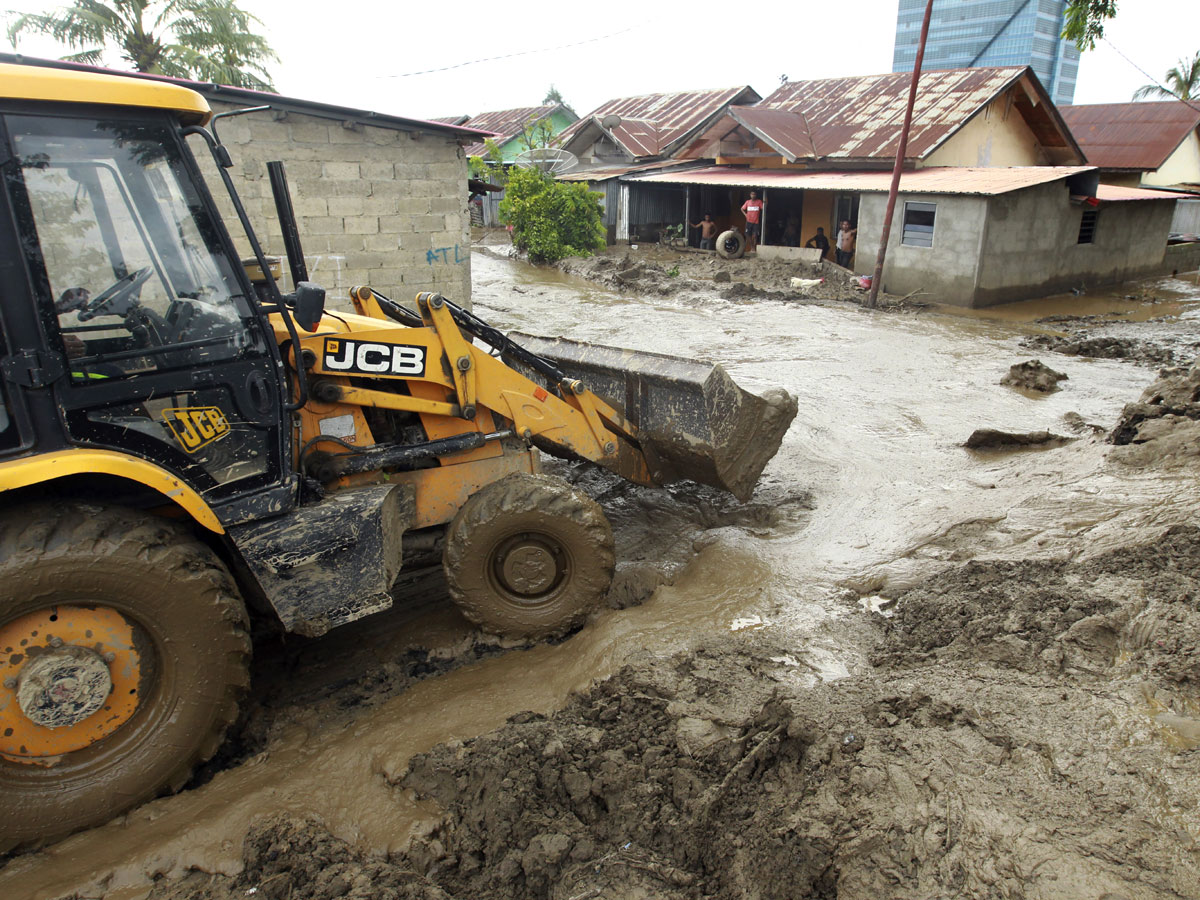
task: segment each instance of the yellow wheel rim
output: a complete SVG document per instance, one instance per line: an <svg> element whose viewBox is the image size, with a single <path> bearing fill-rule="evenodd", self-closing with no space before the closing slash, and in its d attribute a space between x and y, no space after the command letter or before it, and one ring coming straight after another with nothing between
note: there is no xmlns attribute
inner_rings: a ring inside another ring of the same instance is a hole
<svg viewBox="0 0 1200 900"><path fill-rule="evenodd" d="M116 610L107 607L53 606L27 615L0 626L0 756L16 762L52 766L62 756L85 748L113 734L132 717L139 705L142 658L135 646L134 625ZM78 678L72 677L75 659L81 660L92 681L91 692L97 692L97 679L104 679L101 687L108 688L106 696L97 696L90 705L70 704L79 692ZM43 715L31 698L39 698L51 717ZM59 711L57 724L43 724ZM63 662L56 669L52 660Z"/></svg>

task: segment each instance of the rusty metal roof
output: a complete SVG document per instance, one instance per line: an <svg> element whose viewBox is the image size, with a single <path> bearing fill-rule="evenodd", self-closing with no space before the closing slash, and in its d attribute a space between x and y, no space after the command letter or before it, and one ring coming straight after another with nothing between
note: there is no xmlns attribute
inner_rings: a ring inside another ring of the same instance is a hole
<svg viewBox="0 0 1200 900"><path fill-rule="evenodd" d="M535 123L551 115L560 109L569 110L561 103L541 106L518 108L480 113L469 118L461 125L468 128L491 132L498 144L503 144L520 134L527 124ZM482 156L486 151L484 143L480 142L466 147L467 156Z"/></svg>
<svg viewBox="0 0 1200 900"><path fill-rule="evenodd" d="M761 97L748 85L731 88L650 94L610 100L564 130L559 136L560 145L568 150L570 141L591 126L599 128L634 158L656 155L667 155L731 103L756 103ZM611 130L599 124L609 115L619 116L621 123Z"/></svg>
<svg viewBox="0 0 1200 900"><path fill-rule="evenodd" d="M1100 184L1097 188L1096 195L1097 199L1104 202L1118 202L1165 199L1169 200L1184 199L1195 199L1196 195L1187 193Z"/></svg>
<svg viewBox="0 0 1200 900"><path fill-rule="evenodd" d="M1160 167L1190 133L1200 127L1200 113L1181 102L1169 101L1068 106L1060 108L1061 114L1091 163L1106 169L1149 171Z"/></svg>
<svg viewBox="0 0 1200 900"><path fill-rule="evenodd" d="M680 168L694 170L702 165L694 161L657 161L619 166L601 166L593 168L578 168L566 173L555 175L556 180L595 183L638 172L675 170Z"/></svg>
<svg viewBox="0 0 1200 900"><path fill-rule="evenodd" d="M911 76L905 72L785 83L755 107L733 106L727 117L714 124L688 146L688 156L711 156L704 146L725 137L738 125L744 126L788 160L875 161L894 158L905 113ZM1025 89L1015 91L1013 103L1043 146L1060 150L1068 160L1082 161L1084 157L1029 66L1011 66L925 71L920 76L906 158L917 160L929 155L998 96L1019 84Z"/></svg>
<svg viewBox="0 0 1200 900"><path fill-rule="evenodd" d="M890 189L891 171L871 171L807 172L795 169L751 169L722 166L711 166L707 168L629 176L629 182L642 182L839 191L886 192ZM1065 179L1073 175L1094 170L1091 166L1031 167L934 167L902 172L900 192L991 196Z"/></svg>

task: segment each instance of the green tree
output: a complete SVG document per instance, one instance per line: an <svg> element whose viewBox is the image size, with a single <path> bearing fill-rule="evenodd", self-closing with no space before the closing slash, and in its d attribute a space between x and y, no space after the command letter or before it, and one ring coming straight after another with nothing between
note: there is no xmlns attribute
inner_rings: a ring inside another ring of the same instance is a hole
<svg viewBox="0 0 1200 900"><path fill-rule="evenodd" d="M555 135L553 124L548 117L538 119L537 115L533 115L526 121L518 138L526 150L540 149L549 147Z"/></svg>
<svg viewBox="0 0 1200 900"><path fill-rule="evenodd" d="M1105 22L1115 16L1117 9L1116 0L1071 0L1065 10L1062 37L1074 41L1081 51L1093 49L1097 40L1103 38Z"/></svg>
<svg viewBox="0 0 1200 900"><path fill-rule="evenodd" d="M1181 59L1178 66L1170 69L1165 74L1164 81L1167 87L1156 84L1148 84L1141 87L1134 93L1132 99L1136 101L1147 98L1188 100L1200 97L1200 50L1191 60Z"/></svg>
<svg viewBox="0 0 1200 900"><path fill-rule="evenodd" d="M239 8L235 0L83 0L46 14L9 14L8 36L14 47L22 33L44 34L75 51L63 59L93 65L101 63L106 49L115 47L135 71L195 79L260 90L274 90L266 66L278 58L263 36L252 31L263 24L255 17Z"/></svg>
<svg viewBox="0 0 1200 900"><path fill-rule="evenodd" d="M564 103L562 96L554 84L551 84L542 102L543 105L558 104Z"/></svg>
<svg viewBox="0 0 1200 900"><path fill-rule="evenodd" d="M501 220L511 225L514 244L534 262L553 262L568 256L586 256L606 245L602 210L598 196L588 190L586 184L555 181L533 168L515 168L510 173L505 196L499 208Z"/></svg>

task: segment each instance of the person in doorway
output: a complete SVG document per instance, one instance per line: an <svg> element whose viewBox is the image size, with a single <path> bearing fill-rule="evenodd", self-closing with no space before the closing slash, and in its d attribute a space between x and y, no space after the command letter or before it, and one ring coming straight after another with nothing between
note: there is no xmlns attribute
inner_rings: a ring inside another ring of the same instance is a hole
<svg viewBox="0 0 1200 900"><path fill-rule="evenodd" d="M750 198L742 204L741 208L746 220L746 227L745 231L746 241L745 253L755 252L761 234L762 214L765 207L765 200L759 199L756 191L750 191Z"/></svg>
<svg viewBox="0 0 1200 900"><path fill-rule="evenodd" d="M701 250L715 250L715 240L717 233L717 225L711 218L711 214L705 214L701 222L689 225L692 228L700 228L700 244L699 246Z"/></svg>
<svg viewBox="0 0 1200 900"><path fill-rule="evenodd" d="M830 246L827 236L825 235L823 227L818 227L814 236L805 243L805 248L815 248L821 251L820 259L824 259Z"/></svg>
<svg viewBox="0 0 1200 900"><path fill-rule="evenodd" d="M790 247L799 247L800 241L800 223L798 218L794 215L788 217L781 239L783 245Z"/></svg>
<svg viewBox="0 0 1200 900"><path fill-rule="evenodd" d="M835 251L837 264L848 269L854 253L857 231L848 220L843 220L840 224L835 239Z"/></svg>

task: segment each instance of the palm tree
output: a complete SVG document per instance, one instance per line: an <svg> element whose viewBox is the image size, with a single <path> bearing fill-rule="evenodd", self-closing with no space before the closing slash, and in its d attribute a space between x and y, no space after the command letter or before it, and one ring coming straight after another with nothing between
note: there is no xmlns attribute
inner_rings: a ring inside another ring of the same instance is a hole
<svg viewBox="0 0 1200 900"><path fill-rule="evenodd" d="M1165 88L1157 84L1147 84L1138 89L1133 95L1133 100L1152 98L1189 100L1195 97L1200 97L1200 52L1197 52L1190 62L1185 59L1181 59L1178 66L1168 70L1163 81L1169 86Z"/></svg>
<svg viewBox="0 0 1200 900"><path fill-rule="evenodd" d="M279 59L263 37L250 29L263 25L257 18L239 8L235 0L82 0L47 14L22 14L10 23L7 35L15 48L18 36L27 32L44 34L77 51L63 59L93 65L101 63L106 48L116 46L135 71L208 81L261 90L274 90L265 64Z"/></svg>

